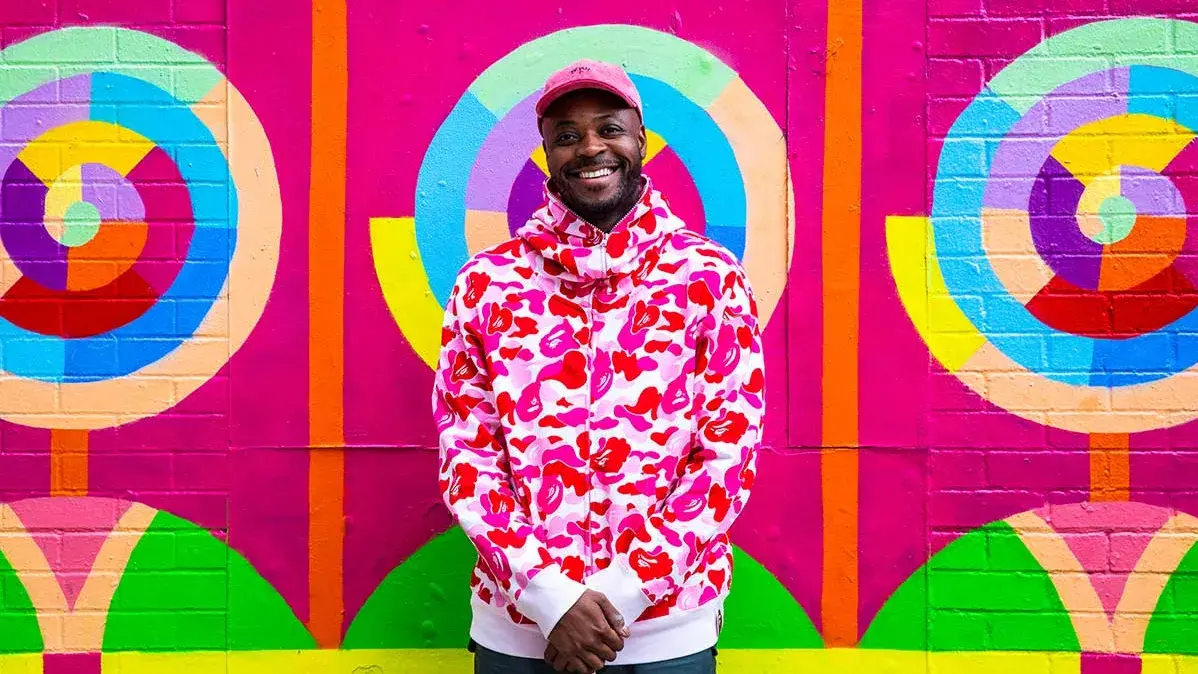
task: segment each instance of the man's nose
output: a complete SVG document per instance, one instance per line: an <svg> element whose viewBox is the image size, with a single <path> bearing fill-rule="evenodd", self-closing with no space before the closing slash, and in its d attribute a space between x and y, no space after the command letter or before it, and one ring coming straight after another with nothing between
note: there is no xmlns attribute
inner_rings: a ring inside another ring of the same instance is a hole
<svg viewBox="0 0 1198 674"><path fill-rule="evenodd" d="M584 135L579 147L579 153L587 157L594 157L599 155L606 149L606 145L602 141L598 134L592 133L588 133Z"/></svg>

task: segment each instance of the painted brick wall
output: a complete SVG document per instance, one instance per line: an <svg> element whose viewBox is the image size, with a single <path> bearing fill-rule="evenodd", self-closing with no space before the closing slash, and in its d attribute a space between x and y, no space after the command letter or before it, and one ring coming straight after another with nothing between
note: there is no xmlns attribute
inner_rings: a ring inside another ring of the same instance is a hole
<svg viewBox="0 0 1198 674"><path fill-rule="evenodd" d="M1185 0L897 0L893 2L751 0L742 12L712 3L612 2L600 7L471 2L442 7L369 0L9 0L0 18L0 672L467 672L469 546L439 503L429 392L443 306L453 274L470 254L504 238L535 209L543 173L529 99L549 71L581 55L622 61L644 93L652 153L645 167L684 219L743 258L762 306L770 394L759 484L733 532L738 564L719 656L726 671L1171 673L1198 668L1198 453L1198 255L1198 9Z"/></svg>

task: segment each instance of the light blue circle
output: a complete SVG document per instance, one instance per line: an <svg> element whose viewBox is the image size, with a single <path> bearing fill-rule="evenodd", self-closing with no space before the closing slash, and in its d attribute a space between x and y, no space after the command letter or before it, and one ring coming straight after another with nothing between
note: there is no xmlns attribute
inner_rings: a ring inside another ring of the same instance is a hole
<svg viewBox="0 0 1198 674"><path fill-rule="evenodd" d="M433 293L442 304L446 304L459 270L469 259L465 237L466 193L474 161L499 119L468 90L459 100L435 135L426 153L418 175L415 206L415 226L417 243ZM747 197L742 174L729 141L709 113L666 83L646 76L630 74L642 97L646 123L665 140L689 171L704 208L707 235L739 258L743 258L746 244ZM526 154L528 149L512 147L512 151Z"/></svg>
<svg viewBox="0 0 1198 674"><path fill-rule="evenodd" d="M118 125L146 137L173 157L187 156L189 161L175 161L190 195L194 226L186 257L171 285L148 311L129 323L102 334L81 339L33 333L0 317L0 340L4 369L13 375L50 382L94 382L125 376L159 360L191 338L226 284L236 240L237 196L228 164L213 135L185 103L153 84L121 74L98 72L91 75L90 119Z"/></svg>
<svg viewBox="0 0 1198 674"><path fill-rule="evenodd" d="M1043 323L1003 287L983 246L981 216L989 174L999 143L1024 115L988 87L978 94L958 117L946 135L937 166L930 217L938 262L948 291L960 309L989 342L1017 364L1049 379L1077 386L1126 386L1165 379L1198 363L1198 340L1186 338L1198 332L1198 311L1193 311L1159 330L1125 339L1102 339L1068 333ZM1186 73L1157 66L1130 66L1128 92L1101 92L1127 101L1129 113L1148 114L1176 121L1198 123L1198 79ZM1016 73L1024 67L1035 67L1017 60L1006 68Z"/></svg>

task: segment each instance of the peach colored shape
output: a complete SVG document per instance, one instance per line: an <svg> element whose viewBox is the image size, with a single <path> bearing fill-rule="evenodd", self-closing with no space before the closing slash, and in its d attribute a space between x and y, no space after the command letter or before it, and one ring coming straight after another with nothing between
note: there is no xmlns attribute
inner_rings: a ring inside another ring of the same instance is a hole
<svg viewBox="0 0 1198 674"><path fill-rule="evenodd" d="M108 608L134 549L158 511L141 504L134 504L121 517L103 544L73 607L68 602L40 546L12 508L7 505L0 505L0 549L15 570L35 609L46 652L56 653L96 652L101 650Z"/></svg>
<svg viewBox="0 0 1198 674"><path fill-rule="evenodd" d="M1107 653L1115 652L1115 638L1101 601L1084 568L1071 551L1063 538L1044 520L1033 512L1026 512L1010 517L1005 520L1017 533L1032 555L1048 574L1069 615L1083 651Z"/></svg>
<svg viewBox="0 0 1198 674"><path fill-rule="evenodd" d="M1006 290L1021 303L1026 304L1040 292L1056 275L1037 253L1031 233L1029 215L1025 211L987 208L982 211L982 231L983 245L994 272Z"/></svg>
<svg viewBox="0 0 1198 674"><path fill-rule="evenodd" d="M1198 365L1167 378L1147 383L1113 388L1074 385L1048 379L1016 363L988 342L958 371L982 376L959 377L965 385L994 404L1014 414L1041 424L1082 433L1131 433L1175 426L1198 418L1198 407L1191 402L1198 398Z"/></svg>
<svg viewBox="0 0 1198 674"><path fill-rule="evenodd" d="M785 289L794 247L794 198L784 135L769 113L744 82L735 77L709 107L708 112L727 137L741 171L746 193L746 248L742 262L755 292L762 326L767 324ZM787 242L785 249L778 245L783 239Z"/></svg>
<svg viewBox="0 0 1198 674"><path fill-rule="evenodd" d="M1170 577L1185 556L1198 541L1198 519L1183 513L1174 514L1154 534L1127 579L1113 614L1109 617L1087 571L1060 534L1035 512L1027 512L1007 518L1006 522L1016 531L1033 556L1048 574L1070 616L1083 651L1106 653L1140 654L1143 650L1148 624Z"/></svg>
<svg viewBox="0 0 1198 674"><path fill-rule="evenodd" d="M508 225L508 217L506 213L478 210L467 210L465 221L465 236L468 252L472 255L509 240L511 236Z"/></svg>
<svg viewBox="0 0 1198 674"><path fill-rule="evenodd" d="M1198 519L1184 513L1177 513L1155 534L1131 573L1118 605L1113 622L1113 631L1119 652L1132 653L1142 653L1149 622L1171 575L1178 567L1185 556L1198 541Z"/></svg>

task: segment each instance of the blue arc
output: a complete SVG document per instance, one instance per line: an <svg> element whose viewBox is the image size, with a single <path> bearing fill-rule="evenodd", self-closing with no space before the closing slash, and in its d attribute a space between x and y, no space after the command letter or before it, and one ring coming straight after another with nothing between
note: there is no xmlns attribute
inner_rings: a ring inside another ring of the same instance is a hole
<svg viewBox="0 0 1198 674"><path fill-rule="evenodd" d="M415 223L418 244L432 291L442 305L446 304L459 270L469 259L464 229L466 214L466 190L475 159L499 119L468 91L463 95L434 136L419 172L416 194ZM742 259L746 244L747 198L742 175L731 145L709 113L669 85L657 79L633 74L632 78L641 95L648 124L662 137L688 169L701 199L707 219L706 235Z"/></svg>

